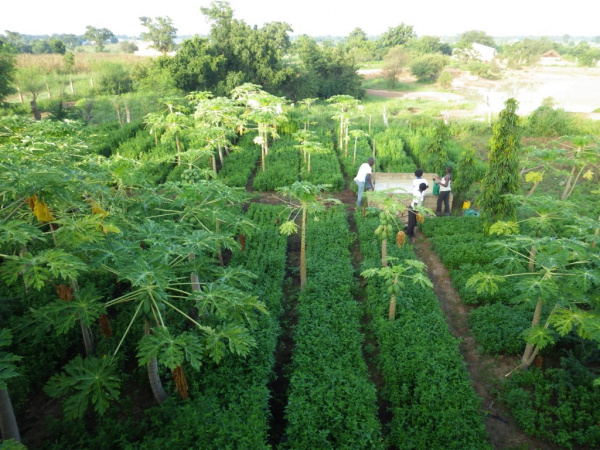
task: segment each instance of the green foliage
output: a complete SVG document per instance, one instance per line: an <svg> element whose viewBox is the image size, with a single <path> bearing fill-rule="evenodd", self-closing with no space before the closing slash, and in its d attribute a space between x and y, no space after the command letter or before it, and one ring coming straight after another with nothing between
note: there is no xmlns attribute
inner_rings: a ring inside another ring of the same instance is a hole
<svg viewBox="0 0 600 450"><path fill-rule="evenodd" d="M381 47L391 48L397 46L405 44L411 39L416 37L413 26L402 23L395 27L389 27L387 31L382 34L378 42Z"/></svg>
<svg viewBox="0 0 600 450"><path fill-rule="evenodd" d="M115 35L111 31L106 28L98 28L88 25L86 27L86 31L83 37L87 40L95 45L98 52L103 51L106 41Z"/></svg>
<svg viewBox="0 0 600 450"><path fill-rule="evenodd" d="M297 149L294 148L294 140L290 137L284 137L274 142L269 151L269 155L267 157L266 172L258 171L253 181L253 189L259 191L267 191L274 190L281 187L290 185L297 181L299 177L299 170L301 157Z"/></svg>
<svg viewBox="0 0 600 450"><path fill-rule="evenodd" d="M474 337L485 353L492 354L518 354L523 351L524 343L524 339L523 332L531 325L531 310L527 310L519 309L499 303L495 303L482 306L471 311L469 318L470 329Z"/></svg>
<svg viewBox="0 0 600 450"><path fill-rule="evenodd" d="M529 115L526 124L525 131L532 136L541 136L554 137L567 135L571 133L573 129L572 123L572 119L567 112L560 108L556 110L550 106L541 106Z"/></svg>
<svg viewBox="0 0 600 450"><path fill-rule="evenodd" d="M345 210L334 209L321 216L319 221L310 221L308 229L307 269L310 275L306 288L298 300L298 323L295 336L295 344L286 412L288 423L286 432L290 446L297 448L381 448L380 435L380 426L377 416L375 388L368 378L366 365L362 356L361 345L364 338L360 331L360 311L351 294L353 272L348 247L350 240Z"/></svg>
<svg viewBox="0 0 600 450"><path fill-rule="evenodd" d="M387 321L387 287L381 279L373 278L368 280L366 310L372 318L370 327L378 343L379 353L377 361L385 382L386 387L381 393L383 399L390 402L390 432L386 441L386 447L417 448L433 447L446 448L489 448L480 410L480 401L473 391L456 342L449 332L437 299L430 288L409 284L404 287L406 291L398 302L395 321ZM363 219L357 215L361 253L364 259L363 268L380 267L379 246L372 233L380 221L376 217ZM414 259L414 255L408 246L403 249L392 247L389 254L393 257L398 257L401 265L405 259Z"/></svg>
<svg viewBox="0 0 600 450"><path fill-rule="evenodd" d="M322 46L318 45L315 40L303 34L294 43L294 47L299 57L301 64L298 76L289 83L287 88L290 98L297 99L317 97L327 99L336 95L347 95L357 98L361 98L363 93L361 87L361 78L358 74L356 65L348 52L343 45L335 46L329 43Z"/></svg>
<svg viewBox="0 0 600 450"><path fill-rule="evenodd" d="M12 85L15 75L15 58L0 42L0 102L2 102L6 96L13 93L14 89Z"/></svg>
<svg viewBox="0 0 600 450"><path fill-rule="evenodd" d="M416 76L418 80L423 82L430 81L436 81L449 61L447 56L436 54L428 54L420 57L413 61L410 67L412 74Z"/></svg>
<svg viewBox="0 0 600 450"><path fill-rule="evenodd" d="M64 372L51 378L44 388L47 394L53 397L66 397L63 403L64 414L67 419L82 418L91 405L99 415L103 415L109 406L110 402L118 400L119 396L120 379L115 373L115 367L108 358L89 358L83 359L78 356L64 367Z"/></svg>
<svg viewBox="0 0 600 450"><path fill-rule="evenodd" d="M471 30L465 32L461 34L459 43L464 43L469 44L476 43L487 46L491 47L496 48L496 44L493 38L483 31L475 30Z"/></svg>
<svg viewBox="0 0 600 450"><path fill-rule="evenodd" d="M156 23L152 18L146 17L140 17L140 19L142 26L146 27L148 31L141 33L141 39L145 42L151 42L151 47L164 54L175 49L175 39L177 30L173 25L172 20L168 17L155 17Z"/></svg>
<svg viewBox="0 0 600 450"><path fill-rule="evenodd" d="M280 22L267 23L261 29L249 27L244 21L233 18L233 11L227 2L217 2L208 7L200 7L201 11L211 25L210 38L215 55L223 55L222 64L219 65L216 86L213 91L219 95L227 94L234 88L244 83L258 83L268 91L274 91L281 87L291 75L292 71L283 65L282 58L291 45L288 34L291 30L288 24Z"/></svg>
<svg viewBox="0 0 600 450"><path fill-rule="evenodd" d="M373 138L376 142L377 160L378 171L389 172L413 172L417 168L412 158L407 155L404 149L404 142L403 138L405 131L400 128L391 126L385 129L385 131L374 135Z"/></svg>
<svg viewBox="0 0 600 450"><path fill-rule="evenodd" d="M245 187L252 173L256 167L256 163L260 158L260 147L253 143L253 140L256 135L253 133L244 135L240 140L236 148L232 150L225 160L225 164L219 173L219 178L226 184L233 187Z"/></svg>
<svg viewBox="0 0 600 450"><path fill-rule="evenodd" d="M482 191L476 202L482 207L482 212L487 228L496 220L514 220L516 216L516 207L512 195L517 193L519 189L519 177L518 173L520 142L520 130L519 119L516 114L517 102L513 99L508 99L505 109L501 111L498 122L494 124L492 137L489 142L491 147L487 172L482 181Z"/></svg>
<svg viewBox="0 0 600 450"><path fill-rule="evenodd" d="M132 87L132 81L129 72L129 68L120 63L104 62L95 68L94 73L96 74L95 81L95 86L100 94L108 94L119 95L131 91Z"/></svg>
<svg viewBox="0 0 600 450"><path fill-rule="evenodd" d="M543 372L535 367L527 371L515 373L504 385L501 396L502 400L508 404L518 425L524 429L526 433L549 440L563 448L571 448L575 446L599 446L600 440L600 392L592 386L595 375L572 356L561 358L560 367L547 369Z"/></svg>
<svg viewBox="0 0 600 450"><path fill-rule="evenodd" d="M18 376L19 374L14 363L20 361L22 357L11 354L3 349L0 352L0 390L7 390L7 380L14 377ZM12 341L12 333L9 329L1 328L0 331L0 347L7 347L11 345Z"/></svg>

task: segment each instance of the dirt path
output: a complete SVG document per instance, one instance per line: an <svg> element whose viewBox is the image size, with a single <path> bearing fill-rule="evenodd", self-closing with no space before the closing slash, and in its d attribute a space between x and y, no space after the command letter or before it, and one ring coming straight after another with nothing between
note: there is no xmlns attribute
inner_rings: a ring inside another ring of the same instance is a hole
<svg viewBox="0 0 600 450"><path fill-rule="evenodd" d="M471 307L463 303L458 293L452 285L448 272L437 255L433 250L431 244L421 232L417 230L417 237L412 241L417 258L425 263L428 268L427 272L434 286L434 291L438 298L452 334L461 341L460 349L467 366L475 392L483 399L483 410L487 412L485 424L491 443L495 449L519 448L536 449L552 449L557 448L526 435L515 425L508 410L495 402L490 392L494 388L498 388L505 374L511 371L518 363L518 358L514 356L504 356L496 358L480 354L477 350L477 343L469 334L468 318Z"/></svg>

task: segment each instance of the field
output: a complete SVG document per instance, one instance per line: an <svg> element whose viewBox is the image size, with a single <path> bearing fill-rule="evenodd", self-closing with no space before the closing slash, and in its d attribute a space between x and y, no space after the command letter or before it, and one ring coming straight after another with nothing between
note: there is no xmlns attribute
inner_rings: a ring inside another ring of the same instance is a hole
<svg viewBox="0 0 600 450"><path fill-rule="evenodd" d="M112 120L101 124L10 116L2 118L0 177L0 281L4 294L0 319L4 347L2 363L23 443L32 448L375 448L379 449L592 448L600 446L598 295L599 163L597 122L562 115L522 120L518 164L510 175L517 179L514 217L494 222L491 233L480 203L500 108L481 118L476 96L483 82L447 92L416 89L393 98L372 96L295 106L256 89L237 102L206 98L189 99L176 114L148 109L141 96L127 98L135 118L131 122ZM357 208L354 178L360 165L375 154L375 171L441 173L448 163L454 167L452 217L435 217L434 211L424 209L415 239L404 237L405 199L366 196L372 207ZM536 130L568 125L569 136L536 135ZM467 110L474 120L446 112ZM102 115L116 114L108 101ZM464 200L472 201L473 210L462 210Z"/></svg>

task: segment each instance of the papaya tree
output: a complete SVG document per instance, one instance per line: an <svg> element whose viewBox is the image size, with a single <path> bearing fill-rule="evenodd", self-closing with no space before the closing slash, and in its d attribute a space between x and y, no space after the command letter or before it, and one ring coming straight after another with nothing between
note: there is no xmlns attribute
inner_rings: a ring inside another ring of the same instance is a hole
<svg viewBox="0 0 600 450"><path fill-rule="evenodd" d="M321 195L331 186L321 184L317 185L304 181L299 181L289 186L276 189L283 196L282 200L285 204L289 213L287 220L282 223L280 227L281 234L289 236L300 231L301 240L300 247L301 251L300 256L300 289L304 290L307 281L306 266L306 230L308 215L317 213L325 210L327 204L339 204L340 200L333 198L325 198ZM295 222L300 214L300 228Z"/></svg>
<svg viewBox="0 0 600 450"><path fill-rule="evenodd" d="M382 263L383 267L387 266L388 256L387 248L389 239L394 239L399 248L403 247L406 241L406 236L403 225L398 216L408 208L404 205L412 198L412 194L407 194L384 191L373 191L366 193L370 203L374 203L381 210L379 214L380 224L375 231L376 237L381 241ZM421 207L419 209L420 213L432 212ZM418 220L423 220L422 213ZM363 207L363 215L365 213Z"/></svg>
<svg viewBox="0 0 600 450"><path fill-rule="evenodd" d="M322 143L317 141L317 137L315 133L310 131L302 130L294 134L294 138L299 141L299 145L296 146L300 151L303 154L304 160L306 164L307 174L310 175L311 169L311 158L313 154L320 154L329 153L328 149L323 146Z"/></svg>
<svg viewBox="0 0 600 450"><path fill-rule="evenodd" d="M338 147L341 152L343 150L346 133L346 131L349 124L349 118L353 116L352 109L359 105L359 100L349 95L334 95L327 100L331 105L333 109L337 113L333 117L334 119L339 120L339 124Z"/></svg>
<svg viewBox="0 0 600 450"><path fill-rule="evenodd" d="M133 304L133 310L126 332L122 335L114 353L116 355L136 322L142 322L143 333L138 342L138 363L146 366L151 387L157 403L163 403L167 395L160 378L159 367L164 366L171 371L180 394L185 397L187 392L183 366L184 361L197 369L206 357L218 362L229 352L245 356L256 343L249 330L253 323L254 312L267 313L264 304L255 296L248 294L249 281L254 275L235 268L221 267L216 256L222 246L236 251L240 247L233 234L243 227L238 219L232 228L227 223L231 210L236 208L236 199L230 189L218 182L200 182L193 185L169 184L163 186L161 194L152 189L138 194L128 217L132 223L125 234L111 236L111 248L98 251L96 264L115 274L117 278L131 286L131 290L124 295L106 302L106 308L122 309L122 305ZM166 313L180 316L193 328L189 330L177 328L166 320ZM218 233L217 218L222 225Z"/></svg>
<svg viewBox="0 0 600 450"><path fill-rule="evenodd" d="M191 120L187 112L187 105L183 104L183 99L173 97L158 100L165 106L165 111L161 113L150 113L144 117L145 123L150 126L150 134L155 134L155 143L157 138L158 134L162 132L162 139L174 138L177 150L177 165L181 165L181 160L182 148L181 137L182 133L191 126Z"/></svg>
<svg viewBox="0 0 600 450"><path fill-rule="evenodd" d="M349 132L351 137L354 138L354 143L353 160L353 164L357 163L356 162L357 147L358 139L363 138L368 138L369 134L359 129L354 129Z"/></svg>
<svg viewBox="0 0 600 450"><path fill-rule="evenodd" d="M261 165L263 173L266 169L266 158L269 148L269 135L274 139L279 137L277 130L278 125L287 121L288 119L281 106L287 102L284 98L275 96L262 90L261 86L248 83L246 83L232 90L232 99L247 108L241 117L245 120L256 123L256 128L259 134L255 139L255 143L261 146Z"/></svg>
<svg viewBox="0 0 600 450"><path fill-rule="evenodd" d="M212 94L204 92L191 94L187 97L195 104L194 118L196 131L200 136L204 140L213 147L216 147L221 166L223 168L224 162L223 150L227 151L232 145L231 141L237 132L242 132L245 127L245 122L240 117L240 107L231 99L224 97L212 98Z"/></svg>
<svg viewBox="0 0 600 450"><path fill-rule="evenodd" d="M518 235L519 224L515 222L499 222L490 227L490 232L506 235L505 239L487 244L499 254L494 263L510 270L508 274L479 273L468 279L467 286L475 288L479 294L497 292L499 284L513 277L517 277L515 303L528 305L534 309L531 325L524 333L526 345L518 369L528 369L543 348L556 342L556 332L561 337L574 330L581 338L600 340L600 318L593 306L600 281L600 268L598 255L585 240L591 238L589 231L581 234L582 227L572 227L573 234L568 236L557 236L549 233L553 224L561 220L556 213L541 210L537 215L526 219L531 235ZM542 323L542 315L545 310L548 315Z"/></svg>
<svg viewBox="0 0 600 450"><path fill-rule="evenodd" d="M426 275L426 265L421 261L413 259L406 259L400 264L395 264L389 265L379 268L373 268L365 270L361 274L364 278L369 278L377 276L385 280L388 295L390 295L390 301L388 319L391 321L395 320L396 306L396 302L400 297L406 281L410 281L423 287L433 287L432 283Z"/></svg>

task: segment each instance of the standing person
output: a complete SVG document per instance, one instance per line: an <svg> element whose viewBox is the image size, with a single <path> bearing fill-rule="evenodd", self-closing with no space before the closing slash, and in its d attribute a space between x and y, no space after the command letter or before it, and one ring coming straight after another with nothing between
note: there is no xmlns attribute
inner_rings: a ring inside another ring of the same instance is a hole
<svg viewBox="0 0 600 450"><path fill-rule="evenodd" d="M416 221L417 212L414 208L421 206L424 200L424 192L428 186L426 182L421 182L418 188L418 190L413 192L413 199L408 210L408 224L405 229L406 235L410 237L414 237L414 229L416 226L417 219Z"/></svg>
<svg viewBox="0 0 600 450"><path fill-rule="evenodd" d="M356 176L354 179L358 187L357 209L361 207L363 194L365 189L369 190L373 190L373 184L371 178L372 171L372 167L374 164L374 158L370 157L366 163L362 163L360 167Z"/></svg>
<svg viewBox="0 0 600 450"><path fill-rule="evenodd" d="M442 216L441 206L443 201L444 205L444 215L449 217L450 213L449 199L451 192L451 183L452 167L447 166L445 176L441 178L437 178L440 188L438 197L437 201L436 216ZM434 176L434 182L436 179Z"/></svg>

